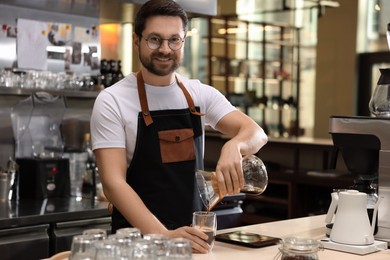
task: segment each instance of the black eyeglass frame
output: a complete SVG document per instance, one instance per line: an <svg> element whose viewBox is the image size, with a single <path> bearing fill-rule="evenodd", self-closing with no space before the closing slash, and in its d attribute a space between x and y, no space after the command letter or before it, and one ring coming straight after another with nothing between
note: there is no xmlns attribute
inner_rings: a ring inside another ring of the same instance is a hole
<svg viewBox="0 0 390 260"><path fill-rule="evenodd" d="M179 36L173 36L170 38L166 39L161 37L157 35L151 35L147 37L146 37L141 36L141 39L145 39L146 42L148 47L152 50L156 50L159 49L165 40L168 41L168 46L172 51L176 51L182 48L184 41L185 43L185 38L183 38ZM174 48L170 45L173 43L169 41L173 39L174 38L178 38L181 40L179 41L180 45L176 48ZM150 43L150 38L153 38L151 37L158 38L159 40L159 45L155 43ZM153 44L152 46L149 44Z"/></svg>

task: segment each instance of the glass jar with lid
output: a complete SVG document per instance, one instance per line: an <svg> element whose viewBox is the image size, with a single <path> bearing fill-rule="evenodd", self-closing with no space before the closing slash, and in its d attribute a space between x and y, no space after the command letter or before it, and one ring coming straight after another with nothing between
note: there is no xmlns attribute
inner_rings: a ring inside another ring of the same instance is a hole
<svg viewBox="0 0 390 260"><path fill-rule="evenodd" d="M279 250L280 251L274 259L287 260L318 260L318 251L323 248L322 244L317 240L305 238L293 237L288 237L281 240Z"/></svg>

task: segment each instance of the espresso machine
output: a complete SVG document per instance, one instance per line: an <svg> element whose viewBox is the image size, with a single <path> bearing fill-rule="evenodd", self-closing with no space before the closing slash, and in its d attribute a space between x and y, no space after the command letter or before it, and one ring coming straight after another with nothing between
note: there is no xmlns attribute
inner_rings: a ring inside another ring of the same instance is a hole
<svg viewBox="0 0 390 260"><path fill-rule="evenodd" d="M329 133L331 134L335 148L341 152L344 162L350 173L357 178L370 182L377 186L378 195L381 199L378 210L378 228L374 239L384 241L390 244L390 118L350 116L331 116L329 120Z"/></svg>

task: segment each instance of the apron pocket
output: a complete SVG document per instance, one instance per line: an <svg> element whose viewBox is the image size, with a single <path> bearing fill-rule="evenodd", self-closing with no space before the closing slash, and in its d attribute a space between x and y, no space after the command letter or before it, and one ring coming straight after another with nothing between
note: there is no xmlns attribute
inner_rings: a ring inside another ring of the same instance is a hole
<svg viewBox="0 0 390 260"><path fill-rule="evenodd" d="M163 163L168 163L186 161L193 160L195 159L194 146L194 133L192 128L187 128L185 129L179 129L159 131L158 133L159 137L160 148L161 158Z"/></svg>

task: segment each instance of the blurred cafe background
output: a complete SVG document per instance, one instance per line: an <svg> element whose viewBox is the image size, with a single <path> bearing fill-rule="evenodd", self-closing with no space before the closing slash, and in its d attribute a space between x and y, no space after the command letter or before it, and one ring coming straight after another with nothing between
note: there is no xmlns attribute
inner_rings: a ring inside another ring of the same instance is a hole
<svg viewBox="0 0 390 260"><path fill-rule="evenodd" d="M219 219L219 228L261 223L298 217L326 214L330 203L332 190L355 186L358 175L370 176L368 185L375 190L378 186L378 151L377 146L372 159L375 165L362 174L346 161L338 146L349 145L340 142L338 130L329 126L337 120L334 116L370 117L369 102L381 75L379 69L390 67L390 51L386 36L389 22L390 1L382 0L270 0L177 0L188 12L190 20L185 46L185 61L178 71L187 77L196 78L218 89L238 108L250 116L265 129L270 139L268 144L256 154L265 162L269 176L269 184L265 193L254 199L241 194L233 196L215 208ZM102 193L98 173L90 147L89 120L94 100L97 94L140 67L132 48L133 17L143 0L60 0L56 1L0 0L0 163L2 178L0 212L0 250L24 247L33 255L43 258L68 249L71 237L85 229L98 227L109 230L110 219ZM215 167L219 152L226 139L211 129L206 130L205 168L211 170Z"/></svg>

